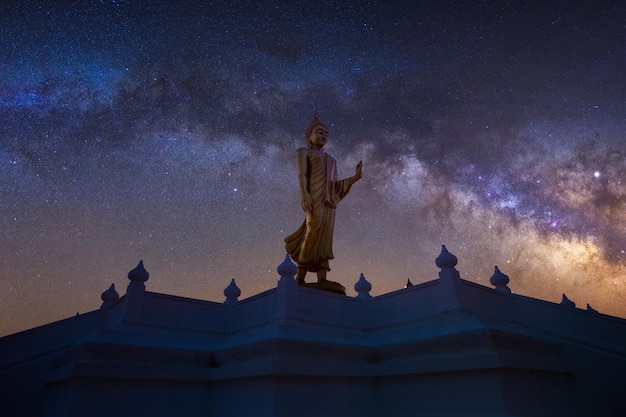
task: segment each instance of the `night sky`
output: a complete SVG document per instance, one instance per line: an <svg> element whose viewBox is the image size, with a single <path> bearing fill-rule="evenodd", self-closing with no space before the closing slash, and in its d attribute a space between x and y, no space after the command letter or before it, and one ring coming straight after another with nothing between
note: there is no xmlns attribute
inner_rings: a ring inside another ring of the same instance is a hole
<svg viewBox="0 0 626 417"><path fill-rule="evenodd" d="M600 312L626 318L626 8L621 1L379 1L73 1L3 1L0 7L0 336L100 308L100 294L114 282L121 296L126 292L127 274L142 259L151 275L146 290L222 302L224 289L234 277L245 298L277 286L277 266L285 257L283 238L297 229L303 219L295 166L295 149L306 145L304 131L315 111L331 130L326 150L336 158L341 179L353 175L356 162L363 160L363 177L337 209L333 259L328 278L343 284L351 297L360 272L373 284L372 296L401 289L409 278L415 285L438 277L434 261L444 243L457 258L462 278L488 286L495 264L509 277L513 293L560 303L563 292L582 309L587 303Z"/></svg>

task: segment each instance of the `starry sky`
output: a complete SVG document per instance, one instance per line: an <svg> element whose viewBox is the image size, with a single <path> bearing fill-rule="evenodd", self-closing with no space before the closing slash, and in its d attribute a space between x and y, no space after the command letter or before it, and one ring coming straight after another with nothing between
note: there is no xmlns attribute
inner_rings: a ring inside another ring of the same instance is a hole
<svg viewBox="0 0 626 417"><path fill-rule="evenodd" d="M234 277L245 298L277 286L277 266L285 257L283 238L297 229L303 219L295 166L295 149L306 145L304 131L315 111L331 130L325 150L336 158L341 179L353 175L356 163L363 159L363 176L337 208L333 259L328 277L345 285L349 296L361 272L372 283L372 296L398 290L410 279L415 284L437 278L434 261L444 243L457 258L462 278L488 286L495 264L508 276L514 293L560 303L563 292L582 309L588 304L603 313L626 318L626 7L619 1L253 1L24 0L0 4L0 336L100 308L100 294L114 283L121 296L126 292L127 274L142 259L151 275L146 290L222 302L224 289Z"/></svg>

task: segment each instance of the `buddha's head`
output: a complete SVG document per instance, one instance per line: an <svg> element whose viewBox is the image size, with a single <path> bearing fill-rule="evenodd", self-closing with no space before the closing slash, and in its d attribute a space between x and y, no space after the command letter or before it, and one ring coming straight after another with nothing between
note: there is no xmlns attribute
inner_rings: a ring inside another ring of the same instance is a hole
<svg viewBox="0 0 626 417"><path fill-rule="evenodd" d="M328 127L323 123L320 120L316 112L313 119L305 131L305 137L309 148L316 148L321 149L325 146L328 136Z"/></svg>

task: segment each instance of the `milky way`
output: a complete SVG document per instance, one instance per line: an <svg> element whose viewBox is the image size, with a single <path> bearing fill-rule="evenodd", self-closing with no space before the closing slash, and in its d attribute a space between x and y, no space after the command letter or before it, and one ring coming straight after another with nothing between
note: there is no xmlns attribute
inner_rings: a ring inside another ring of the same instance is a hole
<svg viewBox="0 0 626 417"><path fill-rule="evenodd" d="M122 295L127 285L126 273L142 259L151 274L147 290L221 302L224 289L234 277L245 298L277 285L276 267L285 257L283 239L303 221L295 168L295 149L305 145L304 130L316 110L331 130L326 150L337 159L340 178L353 175L356 162L364 160L363 177L337 209L333 260L328 278L345 284L349 296L361 272L372 283L374 296L438 277L434 260L443 244L458 257L461 277L488 286L495 264L510 277L512 292L559 303L563 292L583 309L587 303L600 312L626 318L626 136L626 8L619 2L376 2L354 1L173 2L103 1L3 2L0 11L0 333L4 335L99 308L101 293L113 282Z"/></svg>

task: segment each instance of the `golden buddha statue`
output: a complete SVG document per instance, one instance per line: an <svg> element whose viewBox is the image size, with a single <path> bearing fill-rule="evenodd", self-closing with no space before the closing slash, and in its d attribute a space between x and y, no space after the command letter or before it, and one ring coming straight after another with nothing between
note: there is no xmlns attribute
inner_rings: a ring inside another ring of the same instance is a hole
<svg viewBox="0 0 626 417"><path fill-rule="evenodd" d="M335 159L323 150L328 138L328 127L320 121L316 113L314 118L305 131L308 147L296 149L296 162L301 198L301 204L306 216L304 221L298 230L284 239L287 251L298 267L297 280L300 285L305 284L305 276L308 271L317 273L318 284L326 281L326 274L329 269L329 260L334 258L332 246L335 212L337 205L349 192L353 184L362 177L362 160L357 164L354 176L341 180L337 180L336 163Z"/></svg>

